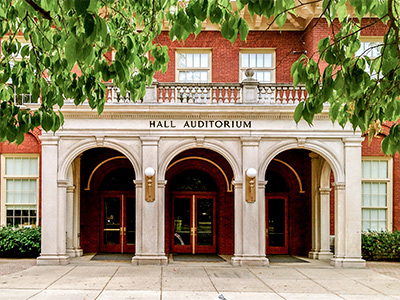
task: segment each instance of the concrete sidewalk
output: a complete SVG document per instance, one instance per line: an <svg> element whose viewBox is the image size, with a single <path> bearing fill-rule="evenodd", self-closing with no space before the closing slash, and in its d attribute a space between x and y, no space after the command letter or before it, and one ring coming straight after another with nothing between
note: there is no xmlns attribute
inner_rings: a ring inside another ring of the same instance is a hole
<svg viewBox="0 0 400 300"><path fill-rule="evenodd" d="M179 300L183 299L198 300L213 300L221 292L227 300L300 299L374 299L400 299L400 263L371 263L367 269L333 269L327 262L315 261L308 263L292 263L273 264L269 267L233 267L226 263L172 263L167 266L133 266L129 263L89 261L90 257L85 256L78 259L72 259L69 266L32 266L33 262L15 261L16 265L25 264L23 268L17 269L13 273L0 276L0 299L5 300L21 299L81 300L86 299L113 300L128 299L151 300ZM7 264L14 264L8 260L0 260L0 270Z"/></svg>

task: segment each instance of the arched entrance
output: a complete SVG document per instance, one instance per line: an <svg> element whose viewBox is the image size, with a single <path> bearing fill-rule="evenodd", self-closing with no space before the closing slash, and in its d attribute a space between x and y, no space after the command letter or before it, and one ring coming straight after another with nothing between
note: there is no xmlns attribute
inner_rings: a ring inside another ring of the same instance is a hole
<svg viewBox="0 0 400 300"><path fill-rule="evenodd" d="M119 152L108 148L95 148L84 152L81 157L81 245L84 252L100 252L135 253L136 227L136 212L135 185L133 181L135 178L135 173L131 164L128 159Z"/></svg>
<svg viewBox="0 0 400 300"><path fill-rule="evenodd" d="M306 256L311 248L311 158L309 157L310 151L304 150L288 150L279 154L272 160L267 169L265 176L267 182L265 190L266 224L266 254L285 254Z"/></svg>
<svg viewBox="0 0 400 300"><path fill-rule="evenodd" d="M194 254L201 253L233 254L234 240L233 204L234 200L232 186L233 173L227 161L218 153L205 149L191 149L180 154L172 160L167 169L166 177L167 181L166 194L166 253L190 253Z"/></svg>

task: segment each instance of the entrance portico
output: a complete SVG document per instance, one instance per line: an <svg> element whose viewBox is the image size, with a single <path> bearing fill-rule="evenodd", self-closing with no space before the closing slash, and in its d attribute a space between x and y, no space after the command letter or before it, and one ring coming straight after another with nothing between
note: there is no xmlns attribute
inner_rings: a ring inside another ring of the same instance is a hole
<svg viewBox="0 0 400 300"><path fill-rule="evenodd" d="M168 253L184 251L195 252L199 251L233 255L232 260L233 265L268 265L267 255L275 251L270 246L272 230L271 221L292 226L289 234L285 233L287 252L307 254L316 259L332 258L332 263L337 267L362 267L366 264L361 258L360 231L361 203L361 138L350 128L343 129L337 124L332 124L327 114L323 114L311 128L301 121L298 125L292 120L293 106L271 106L247 104L224 106L213 106L182 104L168 105L147 103L145 98L143 103L108 105L100 117L87 106L62 108L66 124L56 133L42 133L43 160L42 203L42 252L37 264L67 264L69 256L79 256L99 232L87 231L88 219L81 219L88 211L83 193L87 180L82 178L91 173L97 165L83 164L82 157L91 149L106 148L119 152L103 158L113 169L121 155L135 174L133 186L120 195L95 195L97 203L105 209L108 197L119 199L120 223L127 222L123 217L135 210L135 231L134 264L167 264ZM205 190L195 190L190 195L173 180L187 171L185 177L202 171L205 178L211 178ZM269 169L289 177L288 190L274 196L268 194L268 187L272 182L265 177ZM334 227L335 242L334 253L330 253L329 242L330 214L328 193L333 187L335 196ZM291 212L301 201L308 204L302 207L305 216L310 216L307 228L298 228L302 225ZM115 219L115 215L100 211L92 216L100 227L105 228L104 221ZM269 216L274 209L284 211L282 219L273 220ZM201 121L212 121L221 127L200 126ZM144 172L148 167L154 170L154 177L147 177ZM291 163L304 156L304 166ZM134 199L134 205L127 207L123 199ZM255 169L255 177L249 178L247 174L248 169ZM174 125L167 128L155 126L160 122ZM146 194L154 187L154 199L149 199ZM204 242L199 241L199 229L202 225ZM100 248L105 232L95 243ZM123 240L124 251L128 249L127 240ZM284 157L285 153L293 153L294 157ZM193 127L184 126L194 120ZM200 201L208 199L202 208ZM301 231L308 232L303 239ZM303 191L298 187L301 182Z"/></svg>

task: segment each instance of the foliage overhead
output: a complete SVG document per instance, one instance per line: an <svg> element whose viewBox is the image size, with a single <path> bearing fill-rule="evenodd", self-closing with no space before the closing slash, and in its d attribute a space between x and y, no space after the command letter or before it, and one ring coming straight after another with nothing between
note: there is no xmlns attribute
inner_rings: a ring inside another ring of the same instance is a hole
<svg viewBox="0 0 400 300"><path fill-rule="evenodd" d="M322 5L322 14L316 21L326 20L333 34L321 40L318 45L318 54L303 55L291 66L294 85L305 83L309 99L297 106L294 117L297 122L302 118L311 124L315 115L323 110L323 103L330 103L330 118L343 126L348 122L372 136L379 132L382 123L386 121L395 122L400 118L399 90L400 78L400 51L399 46L400 4L398 0L348 0L350 6L346 6L346 0L236 0L237 10L233 10L231 0L127 0L123 1L107 0L0 0L0 37L2 41L0 64L0 140L21 143L26 132L40 125L46 131L55 131L63 124L63 116L58 109L63 106L65 99L72 99L77 106L87 99L91 108L102 113L106 99L106 89L103 82L111 80L120 88L122 94L129 90L132 99L139 99L144 96L146 84L151 84L155 71L165 71L169 60L167 49L158 39L165 21L170 27L169 35L172 40L184 40L191 34L197 35L202 29L201 23L207 19L212 23L221 25L221 34L233 43L237 38L245 40L249 31L249 26L239 13L247 7L250 13L269 18L282 28L289 14L296 14L296 8L313 4ZM381 44L371 46L378 49L379 55L373 60L363 55L355 55L360 47L360 33L363 28L381 22L386 23L388 29ZM395 124L381 145L386 153L394 153L400 150L400 126ZM13 94L31 94L33 99L41 98L40 108L32 111L18 106ZM351 5L356 17L351 17L348 10ZM371 17L372 21L365 24L360 19ZM22 44L20 37L29 42L31 46ZM115 53L115 58L111 63L109 54ZM70 71L77 67L80 76Z"/></svg>

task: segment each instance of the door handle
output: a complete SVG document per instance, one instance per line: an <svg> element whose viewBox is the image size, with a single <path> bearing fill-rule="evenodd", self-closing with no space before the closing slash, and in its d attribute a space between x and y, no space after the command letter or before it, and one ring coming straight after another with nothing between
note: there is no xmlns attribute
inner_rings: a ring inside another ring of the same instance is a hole
<svg viewBox="0 0 400 300"><path fill-rule="evenodd" d="M269 237L269 229L266 229L265 232L265 236L268 237Z"/></svg>

